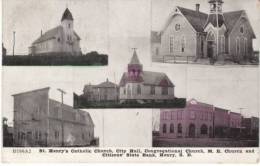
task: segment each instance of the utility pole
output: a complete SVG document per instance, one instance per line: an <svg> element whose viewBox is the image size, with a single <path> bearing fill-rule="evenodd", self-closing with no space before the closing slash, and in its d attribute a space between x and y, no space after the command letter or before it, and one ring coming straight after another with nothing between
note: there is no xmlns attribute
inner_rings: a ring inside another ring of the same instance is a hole
<svg viewBox="0 0 260 166"><path fill-rule="evenodd" d="M15 31L13 31L13 57L14 55L15 43Z"/></svg>
<svg viewBox="0 0 260 166"><path fill-rule="evenodd" d="M62 147L64 147L64 129L63 114L63 95L67 93L63 90L59 88L57 89L61 94L61 121L62 135Z"/></svg>

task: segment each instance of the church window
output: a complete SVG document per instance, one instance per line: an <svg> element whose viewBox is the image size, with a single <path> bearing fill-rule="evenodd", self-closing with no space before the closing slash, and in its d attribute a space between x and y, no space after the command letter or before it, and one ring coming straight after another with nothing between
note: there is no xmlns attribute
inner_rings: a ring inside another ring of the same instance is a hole
<svg viewBox="0 0 260 166"><path fill-rule="evenodd" d="M242 25L240 28L240 33L242 33L243 35L244 31L244 27Z"/></svg>
<svg viewBox="0 0 260 166"><path fill-rule="evenodd" d="M175 31L179 31L180 29L180 24L176 24L175 27Z"/></svg>
<svg viewBox="0 0 260 166"><path fill-rule="evenodd" d="M155 86L151 86L151 89L150 94L153 95L155 94Z"/></svg>
<svg viewBox="0 0 260 166"><path fill-rule="evenodd" d="M225 36L223 34L221 37L221 52L224 53L225 51Z"/></svg>
<svg viewBox="0 0 260 166"><path fill-rule="evenodd" d="M159 48L157 47L155 51L157 56L159 55Z"/></svg>
<svg viewBox="0 0 260 166"><path fill-rule="evenodd" d="M141 85L138 84L137 87L137 94L139 94L140 96L141 92Z"/></svg>
<svg viewBox="0 0 260 166"><path fill-rule="evenodd" d="M126 88L124 87L123 89L123 93L126 94Z"/></svg>
<svg viewBox="0 0 260 166"><path fill-rule="evenodd" d="M168 87L164 86L162 88L162 95L168 95Z"/></svg>
<svg viewBox="0 0 260 166"><path fill-rule="evenodd" d="M236 54L238 55L240 52L240 45L239 38L237 38L236 41Z"/></svg>
<svg viewBox="0 0 260 166"><path fill-rule="evenodd" d="M174 45L174 40L173 36L170 36L170 53L173 53Z"/></svg>
<svg viewBox="0 0 260 166"><path fill-rule="evenodd" d="M247 55L247 39L245 37L244 46L245 55Z"/></svg>
<svg viewBox="0 0 260 166"><path fill-rule="evenodd" d="M185 37L183 35L181 42L181 52L184 52L185 50Z"/></svg>
<svg viewBox="0 0 260 166"><path fill-rule="evenodd" d="M203 36L201 36L201 53L203 56L204 50L203 52L204 47Z"/></svg>

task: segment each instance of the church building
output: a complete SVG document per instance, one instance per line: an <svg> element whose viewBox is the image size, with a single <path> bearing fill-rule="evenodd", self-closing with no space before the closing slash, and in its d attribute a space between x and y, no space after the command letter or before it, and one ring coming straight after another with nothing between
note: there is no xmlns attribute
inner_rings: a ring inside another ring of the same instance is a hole
<svg viewBox="0 0 260 166"><path fill-rule="evenodd" d="M129 64L128 65L127 72L124 73L119 84L119 96L120 102L123 102L127 100L134 100L140 103L142 103L152 101L158 102L161 101L171 101L175 99L174 92L174 85L165 73L146 71L143 70L143 67L138 58L136 51L134 51L133 55Z"/></svg>
<svg viewBox="0 0 260 166"><path fill-rule="evenodd" d="M59 54L66 55L81 55L80 40L80 38L75 31L74 28L73 22L74 20L72 15L68 8L67 7L62 16L60 25L54 28L49 30L43 34L41 33L40 37L32 43L32 44L29 48L29 55L61 55Z"/></svg>
<svg viewBox="0 0 260 166"><path fill-rule="evenodd" d="M208 15L200 10L200 4L196 4L195 10L193 10L177 6L173 10L162 29L158 32L152 31L151 36L152 57L155 62L158 59L162 59L166 57L187 59L187 61L196 61L199 59L204 59L225 60L229 59L236 62L243 60L251 60L253 55L253 41L256 37L245 10L226 12L222 12L222 6L224 2L221 0L208 0L210 11Z"/></svg>

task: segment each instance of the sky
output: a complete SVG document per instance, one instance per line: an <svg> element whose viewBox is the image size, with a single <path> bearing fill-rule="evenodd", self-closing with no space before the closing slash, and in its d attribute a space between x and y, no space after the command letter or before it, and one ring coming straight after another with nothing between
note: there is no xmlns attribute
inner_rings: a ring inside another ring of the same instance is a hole
<svg viewBox="0 0 260 166"><path fill-rule="evenodd" d="M152 2L152 7L151 11L152 15L152 26L151 24L152 30L159 31L161 30L170 14L173 10L175 6L178 6L190 9L195 10L195 4L200 4L200 11L201 11L205 13L209 13L209 5L208 0L155 0L151 0ZM256 37L254 41L254 49L259 50L260 48L260 39L259 41L260 33L260 2L257 0L223 0L223 9L222 7L223 12L226 12L240 10L245 10L246 12L252 27L255 33Z"/></svg>

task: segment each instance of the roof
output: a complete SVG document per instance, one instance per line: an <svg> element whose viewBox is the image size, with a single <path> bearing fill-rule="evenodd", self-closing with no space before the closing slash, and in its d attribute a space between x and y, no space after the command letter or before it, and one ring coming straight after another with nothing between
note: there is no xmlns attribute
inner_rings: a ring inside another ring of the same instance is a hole
<svg viewBox="0 0 260 166"><path fill-rule="evenodd" d="M161 36L159 32L153 31L151 33L151 43L160 43L161 41Z"/></svg>
<svg viewBox="0 0 260 166"><path fill-rule="evenodd" d="M204 30L204 26L207 20L208 15L202 12L189 9L177 6L177 7L180 11L185 17L196 31L199 32L203 32Z"/></svg>
<svg viewBox="0 0 260 166"><path fill-rule="evenodd" d="M136 51L135 49L133 55L129 64L140 64L140 62L136 52Z"/></svg>
<svg viewBox="0 0 260 166"><path fill-rule="evenodd" d="M43 91L47 91L45 90L49 91L50 87L45 87L47 88L43 88L30 91L19 93L11 95L14 96L26 94L36 92Z"/></svg>
<svg viewBox="0 0 260 166"><path fill-rule="evenodd" d="M204 27L205 27L210 23L215 27L217 27L217 24L219 28L220 27L224 24L226 23L224 19L224 16L221 14L215 15L217 14L209 14L208 17L207 22L206 22Z"/></svg>
<svg viewBox="0 0 260 166"><path fill-rule="evenodd" d="M213 107L213 105L201 102L200 102L195 99L190 99L187 103L186 105L189 106L194 105L198 105L208 107Z"/></svg>
<svg viewBox="0 0 260 166"><path fill-rule="evenodd" d="M43 42L48 40L55 39L57 34L59 33L63 34L64 30L63 32L63 27L60 25L54 28L49 30L42 35L36 40L32 43L34 44ZM79 39L80 41L80 38L76 32L74 30L73 32L74 34L78 41Z"/></svg>
<svg viewBox="0 0 260 166"><path fill-rule="evenodd" d="M50 40L51 39L55 39L55 37L59 32L63 33L63 28L62 26L58 26L54 28L49 30L46 32L33 42L33 44L40 43L44 41Z"/></svg>
<svg viewBox="0 0 260 166"><path fill-rule="evenodd" d="M107 78L107 81L106 81L94 86L96 88L114 88L118 86L117 84L110 82Z"/></svg>
<svg viewBox="0 0 260 166"><path fill-rule="evenodd" d="M62 16L61 22L62 21L66 19L67 20L73 20L73 18L71 13L68 8L66 8Z"/></svg>
<svg viewBox="0 0 260 166"><path fill-rule="evenodd" d="M161 82L164 80L166 80L168 84L169 87L174 87L174 85L165 73L155 72L147 71L143 71L141 75L142 79L143 77L143 81L142 83L146 85L148 85L161 86ZM125 72L122 77L119 85L122 86L124 86L128 81L127 76L127 72Z"/></svg>
<svg viewBox="0 0 260 166"><path fill-rule="evenodd" d="M220 111L228 113L229 110L217 107L215 107L215 111Z"/></svg>
<svg viewBox="0 0 260 166"><path fill-rule="evenodd" d="M237 22L244 11L242 10L238 11L227 12L223 13L225 20L225 25L227 26L227 30L230 32L233 28L236 23Z"/></svg>
<svg viewBox="0 0 260 166"><path fill-rule="evenodd" d="M84 116L89 119L85 119L89 122L90 122L90 125L94 125L93 121L91 117L88 112L78 109L74 109L73 107L63 103L62 106L63 111L76 112L77 110L79 114L83 114L87 116ZM54 104L57 105L57 104L59 105L62 103L60 102L59 102L53 99L49 99L50 105Z"/></svg>

